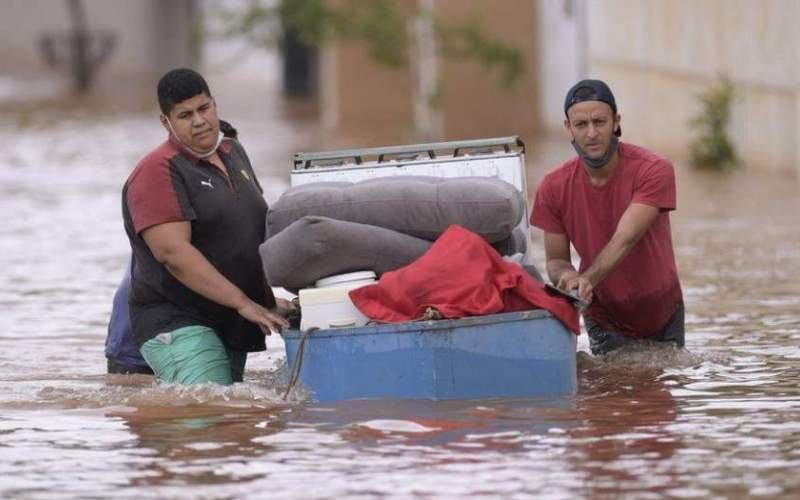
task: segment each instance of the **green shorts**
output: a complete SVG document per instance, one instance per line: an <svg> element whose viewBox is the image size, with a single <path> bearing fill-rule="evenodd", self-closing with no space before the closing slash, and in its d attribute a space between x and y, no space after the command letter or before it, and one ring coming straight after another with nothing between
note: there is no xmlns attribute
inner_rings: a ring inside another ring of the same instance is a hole
<svg viewBox="0 0 800 500"><path fill-rule="evenodd" d="M214 330L204 326L197 325L184 327L166 333L162 333L144 343L139 351L158 378L167 382L189 385L209 382L226 385L242 381L247 353L227 348L221 341Z"/></svg>

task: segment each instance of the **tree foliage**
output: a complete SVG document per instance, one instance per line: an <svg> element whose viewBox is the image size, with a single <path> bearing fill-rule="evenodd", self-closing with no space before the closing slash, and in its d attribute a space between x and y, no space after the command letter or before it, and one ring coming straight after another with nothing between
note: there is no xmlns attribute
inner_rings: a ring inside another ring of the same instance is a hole
<svg viewBox="0 0 800 500"><path fill-rule="evenodd" d="M226 37L241 37L256 45L273 46L279 43L283 30L290 31L304 43L317 48L329 40L362 41L366 43L370 56L380 63L394 67L407 66L409 49L408 15L401 11L394 0L281 0L271 6L260 0L250 0L243 9L218 9L222 29L215 34ZM441 54L445 57L473 60L491 69L499 71L503 83L510 86L522 76L525 64L520 50L512 45L485 35L476 16L466 21L444 21L434 18L434 31ZM433 16L428 12L422 11L419 16Z"/></svg>

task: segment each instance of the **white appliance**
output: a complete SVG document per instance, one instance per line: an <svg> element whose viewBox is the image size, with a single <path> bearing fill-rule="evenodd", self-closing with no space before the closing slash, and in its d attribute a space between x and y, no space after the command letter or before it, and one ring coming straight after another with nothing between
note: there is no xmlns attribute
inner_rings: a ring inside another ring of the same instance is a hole
<svg viewBox="0 0 800 500"><path fill-rule="evenodd" d="M302 313L300 329L304 330L315 327L321 329L364 326L369 320L353 304L349 297L350 291L376 282L376 274L372 271L360 271L331 276L317 281L314 288L307 288L299 290L299 300Z"/></svg>

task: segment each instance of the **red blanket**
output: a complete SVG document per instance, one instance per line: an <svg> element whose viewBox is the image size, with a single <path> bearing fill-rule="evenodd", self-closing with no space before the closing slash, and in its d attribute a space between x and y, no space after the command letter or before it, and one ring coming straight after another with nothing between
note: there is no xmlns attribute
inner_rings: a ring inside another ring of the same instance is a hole
<svg viewBox="0 0 800 500"><path fill-rule="evenodd" d="M541 284L533 278L518 265L504 261L496 251L479 236L457 225L448 228L420 258L405 267L383 274L377 284L361 287L350 292L351 300L358 309L369 318L389 322L402 322L420 319L428 307L438 310L444 318L458 318L541 308L549 311L574 333L579 334L579 324L576 309L564 299L549 295Z"/></svg>

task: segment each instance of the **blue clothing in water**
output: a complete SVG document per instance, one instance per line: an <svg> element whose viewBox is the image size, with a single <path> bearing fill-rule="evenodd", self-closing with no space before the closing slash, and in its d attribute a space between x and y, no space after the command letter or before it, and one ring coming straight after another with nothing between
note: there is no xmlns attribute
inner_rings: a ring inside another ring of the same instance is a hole
<svg viewBox="0 0 800 500"><path fill-rule="evenodd" d="M108 361L108 373L153 373L140 353L132 335L128 301L131 280L132 262L127 266L125 274L115 293L105 346L105 355Z"/></svg>

